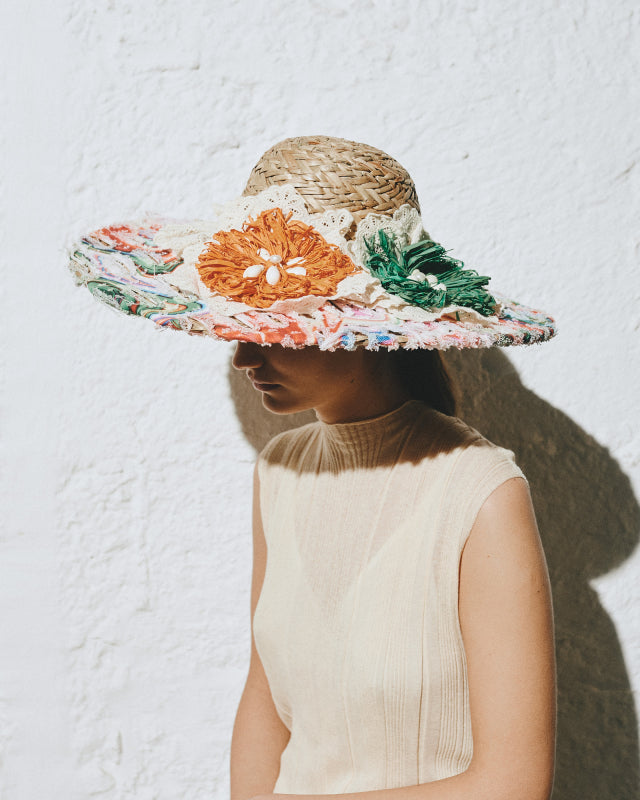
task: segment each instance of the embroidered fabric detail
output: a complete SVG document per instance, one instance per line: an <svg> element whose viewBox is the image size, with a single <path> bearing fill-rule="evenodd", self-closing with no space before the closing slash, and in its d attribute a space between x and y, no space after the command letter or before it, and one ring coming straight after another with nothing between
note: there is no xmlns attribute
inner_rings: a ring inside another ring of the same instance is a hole
<svg viewBox="0 0 640 800"><path fill-rule="evenodd" d="M366 267L379 279L386 290L412 304L432 311L453 304L472 309L487 317L495 312L496 301L485 288L491 278L479 275L475 270L465 268L463 262L448 256L444 246L430 240L423 240L411 245L400 248L393 237L379 231L378 236L366 241L369 253Z"/></svg>
<svg viewBox="0 0 640 800"><path fill-rule="evenodd" d="M327 297L333 295L340 280L355 269L353 262L334 244L330 244L311 226L291 217L292 210L285 217L281 208L277 207L261 212L255 220L244 221L241 230L218 231L199 256L196 267L202 281L208 288L233 300L238 300L256 308L268 308L278 301L312 295Z"/></svg>
<svg viewBox="0 0 640 800"><path fill-rule="evenodd" d="M179 257L175 263L182 264L167 277L173 287L212 300L218 294L201 280L196 264L207 243L215 238L216 233L223 231L242 230L244 223L251 219L255 219L264 211L278 207L286 214L291 213L292 218L313 227L328 244L337 246L346 255L350 255L350 248L344 236L353 224L353 217L348 210L331 210L321 214L309 213L302 197L291 184L271 186L256 195L237 198L226 203L213 205L217 220L199 220L166 224L160 228L154 240L155 246L171 251ZM300 314L319 307L317 300L311 296L297 300L291 297L274 295L273 303L285 302L288 309L296 308ZM254 308L236 296L225 304L222 298L218 298L217 305L224 308L229 315Z"/></svg>

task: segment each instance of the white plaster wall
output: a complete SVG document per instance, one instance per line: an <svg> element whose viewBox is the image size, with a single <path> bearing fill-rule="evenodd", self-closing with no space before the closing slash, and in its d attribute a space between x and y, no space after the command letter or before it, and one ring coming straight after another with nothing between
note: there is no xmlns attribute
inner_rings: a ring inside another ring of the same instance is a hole
<svg viewBox="0 0 640 800"><path fill-rule="evenodd" d="M638 762L636 710L640 679L638 500L640 495L638 210L638 13L632 0L416 2L137 0L4 1L2 9L3 111L2 273L4 290L3 529L0 539L0 799L7 800L83 799L196 800L228 797L228 752L233 719L248 667L250 558L249 490L253 458L268 424L244 385L228 379L231 346L158 330L143 320L122 318L74 287L65 270L64 246L73 232L155 211L176 215L204 215L211 203L237 196L261 151L285 136L322 133L365 141L388 151L406 165L416 181L429 231L469 264L490 272L494 286L555 313L561 330L556 340L540 348L462 355L453 361L467 388L466 416L499 442L514 447L532 482L556 594L561 687L558 800L635 798Z"/></svg>

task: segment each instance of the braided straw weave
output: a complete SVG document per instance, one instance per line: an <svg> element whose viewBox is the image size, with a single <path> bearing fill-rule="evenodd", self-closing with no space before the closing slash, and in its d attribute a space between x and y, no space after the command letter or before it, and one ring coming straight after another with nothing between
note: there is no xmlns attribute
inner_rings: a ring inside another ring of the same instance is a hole
<svg viewBox="0 0 640 800"><path fill-rule="evenodd" d="M394 159L382 151L367 145L339 138L324 136L308 136L285 139L267 150L253 169L243 194L253 195L274 184L292 184L303 197L310 213L346 208L353 214L356 224L370 212L390 215L404 203L420 210L415 186L407 171Z"/></svg>

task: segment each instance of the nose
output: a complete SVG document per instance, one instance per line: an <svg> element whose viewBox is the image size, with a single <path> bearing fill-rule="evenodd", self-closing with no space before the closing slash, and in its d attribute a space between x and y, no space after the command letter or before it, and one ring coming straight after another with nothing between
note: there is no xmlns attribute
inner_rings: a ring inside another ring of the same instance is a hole
<svg viewBox="0 0 640 800"><path fill-rule="evenodd" d="M260 366L264 363L263 350L262 346L251 342L244 342L237 342L232 362L233 367L239 370L246 369L256 368Z"/></svg>

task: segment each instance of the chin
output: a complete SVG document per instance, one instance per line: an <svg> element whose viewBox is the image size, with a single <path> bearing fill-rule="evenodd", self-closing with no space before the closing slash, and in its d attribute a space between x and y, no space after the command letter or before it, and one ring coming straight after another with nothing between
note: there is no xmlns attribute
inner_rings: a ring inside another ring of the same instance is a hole
<svg viewBox="0 0 640 800"><path fill-rule="evenodd" d="M272 413L283 415L295 413L308 410L312 408L311 404L306 404L291 398L274 396L266 392L262 393L262 403L265 408Z"/></svg>

